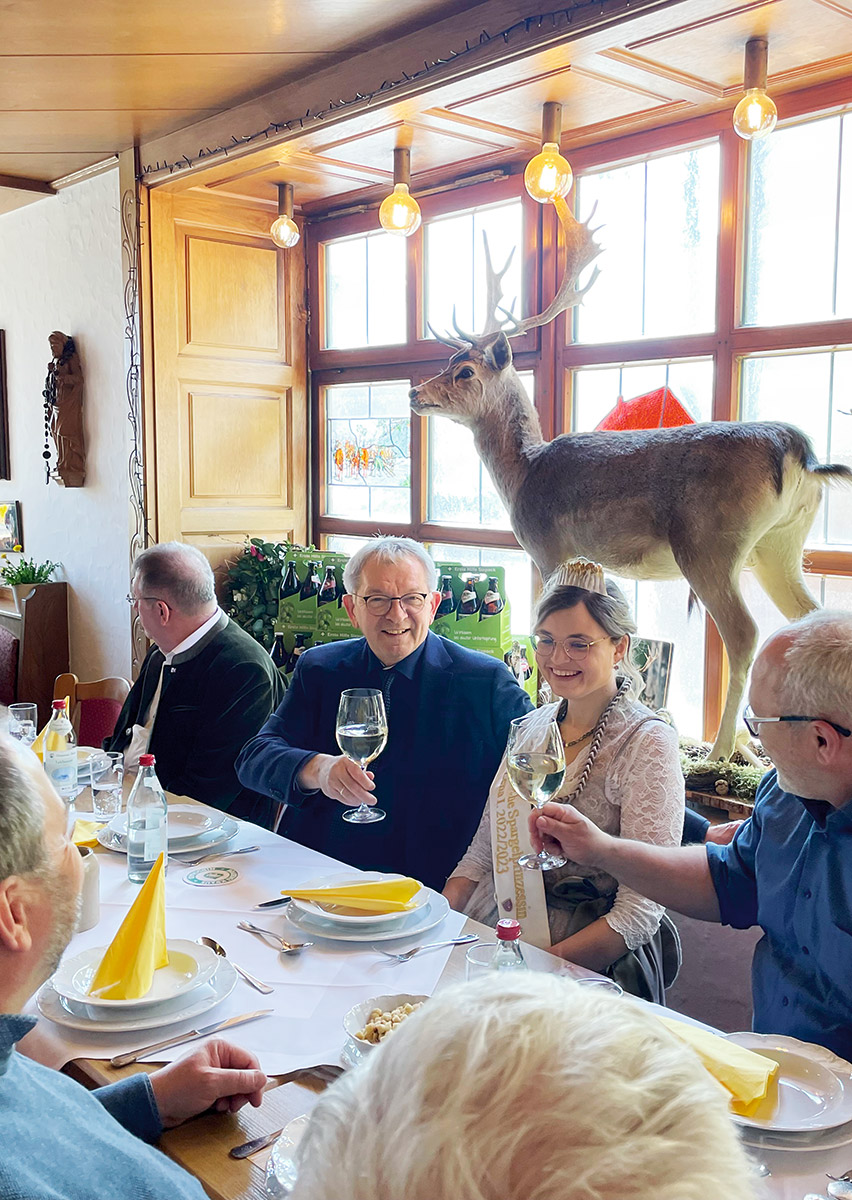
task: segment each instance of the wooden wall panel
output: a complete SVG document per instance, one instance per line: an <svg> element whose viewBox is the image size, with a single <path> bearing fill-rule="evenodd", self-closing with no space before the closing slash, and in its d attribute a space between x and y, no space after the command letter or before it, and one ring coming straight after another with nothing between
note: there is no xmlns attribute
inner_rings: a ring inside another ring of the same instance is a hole
<svg viewBox="0 0 852 1200"><path fill-rule="evenodd" d="M282 337L285 330L284 316L279 305L278 256L274 246L264 247L191 234L186 239L185 283L186 287L186 346L223 351L263 351L283 356Z"/></svg>
<svg viewBox="0 0 852 1200"><path fill-rule="evenodd" d="M292 432L288 427L288 396L253 393L232 388L219 392L194 389L187 393L187 428L188 473L185 503L216 501L267 500L287 505L289 501L288 475L290 466L288 449L292 441ZM228 454L222 455L223 445L228 446Z"/></svg>

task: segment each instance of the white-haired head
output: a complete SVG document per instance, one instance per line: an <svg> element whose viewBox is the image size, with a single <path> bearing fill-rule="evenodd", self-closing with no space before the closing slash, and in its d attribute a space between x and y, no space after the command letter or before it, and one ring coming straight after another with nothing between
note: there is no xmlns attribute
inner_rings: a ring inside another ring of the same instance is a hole
<svg viewBox="0 0 852 1200"><path fill-rule="evenodd" d="M337 1081L318 1102L298 1152L298 1178L293 1200L612 1200L754 1200L747 1161L728 1117L725 1100L692 1051L678 1041L644 1008L553 975L526 974L486 979L446 989L431 999L360 1066Z"/></svg>
<svg viewBox="0 0 852 1200"><path fill-rule="evenodd" d="M200 550L186 543L173 541L154 545L139 553L134 560L131 571L131 583L137 581L140 596L147 595L163 599L174 609L188 617L211 610L215 602L214 578L210 562Z"/></svg>
<svg viewBox="0 0 852 1200"><path fill-rule="evenodd" d="M434 562L422 544L408 537L380 536L369 540L351 556L344 570L343 582L347 593L354 595L359 593L361 576L367 563L374 560L381 563L392 564L405 559L413 558L422 564L430 591L437 586L437 571Z"/></svg>
<svg viewBox="0 0 852 1200"><path fill-rule="evenodd" d="M852 718L852 613L822 609L815 611L780 631L786 647L783 653L783 667L779 675L779 696L785 712L820 717L836 721L848 727Z"/></svg>

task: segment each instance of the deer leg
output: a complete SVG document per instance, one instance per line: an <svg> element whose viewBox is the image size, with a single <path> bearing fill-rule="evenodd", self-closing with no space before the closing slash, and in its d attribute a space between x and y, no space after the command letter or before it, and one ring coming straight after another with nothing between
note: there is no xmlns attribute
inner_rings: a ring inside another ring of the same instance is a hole
<svg viewBox="0 0 852 1200"><path fill-rule="evenodd" d="M797 530L788 528L784 530L772 530L753 549L750 564L758 581L765 592L785 617L792 622L819 607L817 602L807 588L802 569L802 552L804 537L799 539Z"/></svg>
<svg viewBox="0 0 852 1200"><path fill-rule="evenodd" d="M694 562L687 569L681 568L688 582L715 622L726 649L729 663L729 678L726 699L718 732L710 755L710 759L727 759L733 753L738 712L757 642L757 627L743 601L739 586L739 566L736 575L715 577L704 568L698 567L697 574Z"/></svg>

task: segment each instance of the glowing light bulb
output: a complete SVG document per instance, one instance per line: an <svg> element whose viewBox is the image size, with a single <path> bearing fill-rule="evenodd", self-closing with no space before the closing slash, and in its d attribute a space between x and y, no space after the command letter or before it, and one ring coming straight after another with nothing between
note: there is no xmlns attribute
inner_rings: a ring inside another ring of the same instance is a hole
<svg viewBox="0 0 852 1200"><path fill-rule="evenodd" d="M573 181L573 173L569 163L560 153L558 146L554 141L543 144L541 152L528 162L524 175L524 181L528 194L539 203L544 203L566 195L571 188Z"/></svg>
<svg viewBox="0 0 852 1200"><path fill-rule="evenodd" d="M379 210L379 223L385 231L407 237L412 235L421 225L421 212L417 201L410 195L408 185L404 183L396 183L392 193L383 200Z"/></svg>
<svg viewBox="0 0 852 1200"><path fill-rule="evenodd" d="M279 246L283 248L290 248L296 245L300 239L300 231L292 217L285 215L280 215L273 223L270 230L271 239Z"/></svg>
<svg viewBox="0 0 852 1200"><path fill-rule="evenodd" d="M745 93L735 108L733 115L733 126L736 133L745 140L753 140L767 136L775 127L777 120L777 107L762 88L750 88Z"/></svg>

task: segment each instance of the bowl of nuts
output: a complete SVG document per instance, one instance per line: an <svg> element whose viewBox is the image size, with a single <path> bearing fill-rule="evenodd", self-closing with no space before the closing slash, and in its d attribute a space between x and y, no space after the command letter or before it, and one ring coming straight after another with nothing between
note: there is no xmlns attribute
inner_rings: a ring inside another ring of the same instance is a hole
<svg viewBox="0 0 852 1200"><path fill-rule="evenodd" d="M353 1006L344 1017L343 1025L358 1052L369 1052L377 1046L419 1008L429 997L421 995L396 994L378 996Z"/></svg>

